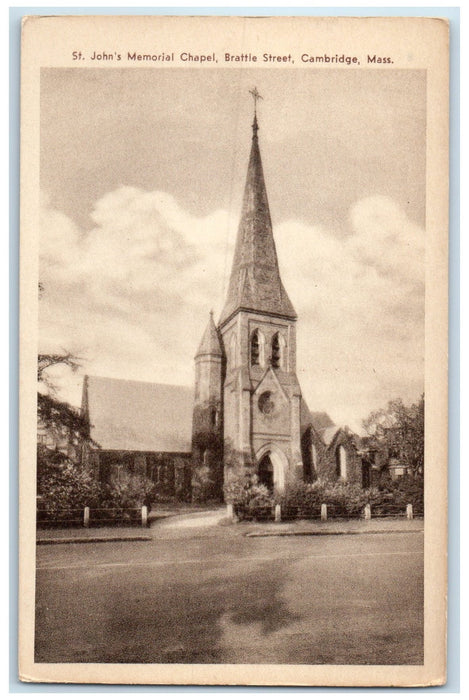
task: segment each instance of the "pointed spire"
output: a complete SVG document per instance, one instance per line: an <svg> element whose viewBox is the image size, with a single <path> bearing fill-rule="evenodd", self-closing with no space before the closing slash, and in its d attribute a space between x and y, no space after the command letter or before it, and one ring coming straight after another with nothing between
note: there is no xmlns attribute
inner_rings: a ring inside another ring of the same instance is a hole
<svg viewBox="0 0 469 700"><path fill-rule="evenodd" d="M289 318L296 318L296 313L283 286L280 276L269 208L257 135L258 128L256 109L254 114L252 143L244 194L242 210L227 297L220 321L221 325L239 309L251 310ZM253 99L259 99L257 91Z"/></svg>
<svg viewBox="0 0 469 700"><path fill-rule="evenodd" d="M218 332L214 322L213 311L211 309L209 320L196 354L196 358L202 355L222 356L222 351Z"/></svg>

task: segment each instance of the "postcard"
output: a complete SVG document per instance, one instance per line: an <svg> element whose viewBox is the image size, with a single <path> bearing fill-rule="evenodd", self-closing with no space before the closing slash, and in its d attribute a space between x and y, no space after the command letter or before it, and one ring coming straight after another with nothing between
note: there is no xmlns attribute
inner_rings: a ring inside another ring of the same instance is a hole
<svg viewBox="0 0 469 700"><path fill-rule="evenodd" d="M435 18L124 16L25 16L22 28L20 298L20 563L19 678L26 682L193 685L339 686L425 686L446 683L448 155L448 20Z"/></svg>

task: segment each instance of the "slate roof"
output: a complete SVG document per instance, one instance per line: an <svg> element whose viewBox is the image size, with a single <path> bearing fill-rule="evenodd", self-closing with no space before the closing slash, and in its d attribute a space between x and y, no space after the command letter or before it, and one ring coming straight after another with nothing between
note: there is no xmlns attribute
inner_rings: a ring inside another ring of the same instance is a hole
<svg viewBox="0 0 469 700"><path fill-rule="evenodd" d="M221 357L222 353L221 345L217 329L213 319L213 312L210 312L210 318L201 341L195 357L203 355L213 355Z"/></svg>
<svg viewBox="0 0 469 700"><path fill-rule="evenodd" d="M258 129L256 116L253 125L252 144L244 193L243 204L227 297L220 319L220 325L228 320L237 310L242 308L296 319L296 313L281 281L264 178L257 133Z"/></svg>
<svg viewBox="0 0 469 700"><path fill-rule="evenodd" d="M325 430L334 427L338 430L337 426L334 426L333 422L328 414L324 412L312 412L311 415L312 419L312 423L315 429L320 433Z"/></svg>
<svg viewBox="0 0 469 700"><path fill-rule="evenodd" d="M334 427L336 431L340 428L336 427L328 414L324 412L311 412L308 407L304 398L302 396L300 406L300 423L302 431L311 425L312 425L319 434L322 435L324 430Z"/></svg>
<svg viewBox="0 0 469 700"><path fill-rule="evenodd" d="M91 429L91 438L104 450L116 450L189 453L191 449L193 394L193 389L185 386L168 385L93 376L85 377L82 410L88 413Z"/></svg>

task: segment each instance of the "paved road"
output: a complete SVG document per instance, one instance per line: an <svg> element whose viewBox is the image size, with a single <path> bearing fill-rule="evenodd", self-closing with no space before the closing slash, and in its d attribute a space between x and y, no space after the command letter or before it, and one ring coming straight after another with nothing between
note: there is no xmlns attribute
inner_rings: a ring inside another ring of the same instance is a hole
<svg viewBox="0 0 469 700"><path fill-rule="evenodd" d="M169 528L165 524L152 541L44 546L38 548L36 649L36 662L208 663L413 664L423 662L423 533L391 533L357 536L290 537L247 538L232 528Z"/></svg>

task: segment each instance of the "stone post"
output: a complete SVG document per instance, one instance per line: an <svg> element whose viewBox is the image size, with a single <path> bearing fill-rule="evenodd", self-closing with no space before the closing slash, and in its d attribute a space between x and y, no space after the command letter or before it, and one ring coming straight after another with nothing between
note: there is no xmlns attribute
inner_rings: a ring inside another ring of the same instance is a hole
<svg viewBox="0 0 469 700"><path fill-rule="evenodd" d="M89 507L85 507L84 509L83 524L85 528L89 527L90 515L90 509Z"/></svg>
<svg viewBox="0 0 469 700"><path fill-rule="evenodd" d="M413 508L412 504L407 504L406 511L406 516L408 520L412 520L413 518Z"/></svg>
<svg viewBox="0 0 469 700"><path fill-rule="evenodd" d="M231 521L235 520L234 519L234 511L233 504L229 503L227 505L227 518Z"/></svg>
<svg viewBox="0 0 469 700"><path fill-rule="evenodd" d="M321 504L321 521L327 521L327 504Z"/></svg>
<svg viewBox="0 0 469 700"><path fill-rule="evenodd" d="M365 515L365 520L370 520L371 518L371 507L369 503L365 505L364 513Z"/></svg>
<svg viewBox="0 0 469 700"><path fill-rule="evenodd" d="M148 509L146 505L143 505L141 511L141 515L142 527L146 527L148 523Z"/></svg>
<svg viewBox="0 0 469 700"><path fill-rule="evenodd" d="M280 504L276 504L275 507L275 522L281 522L281 508Z"/></svg>

